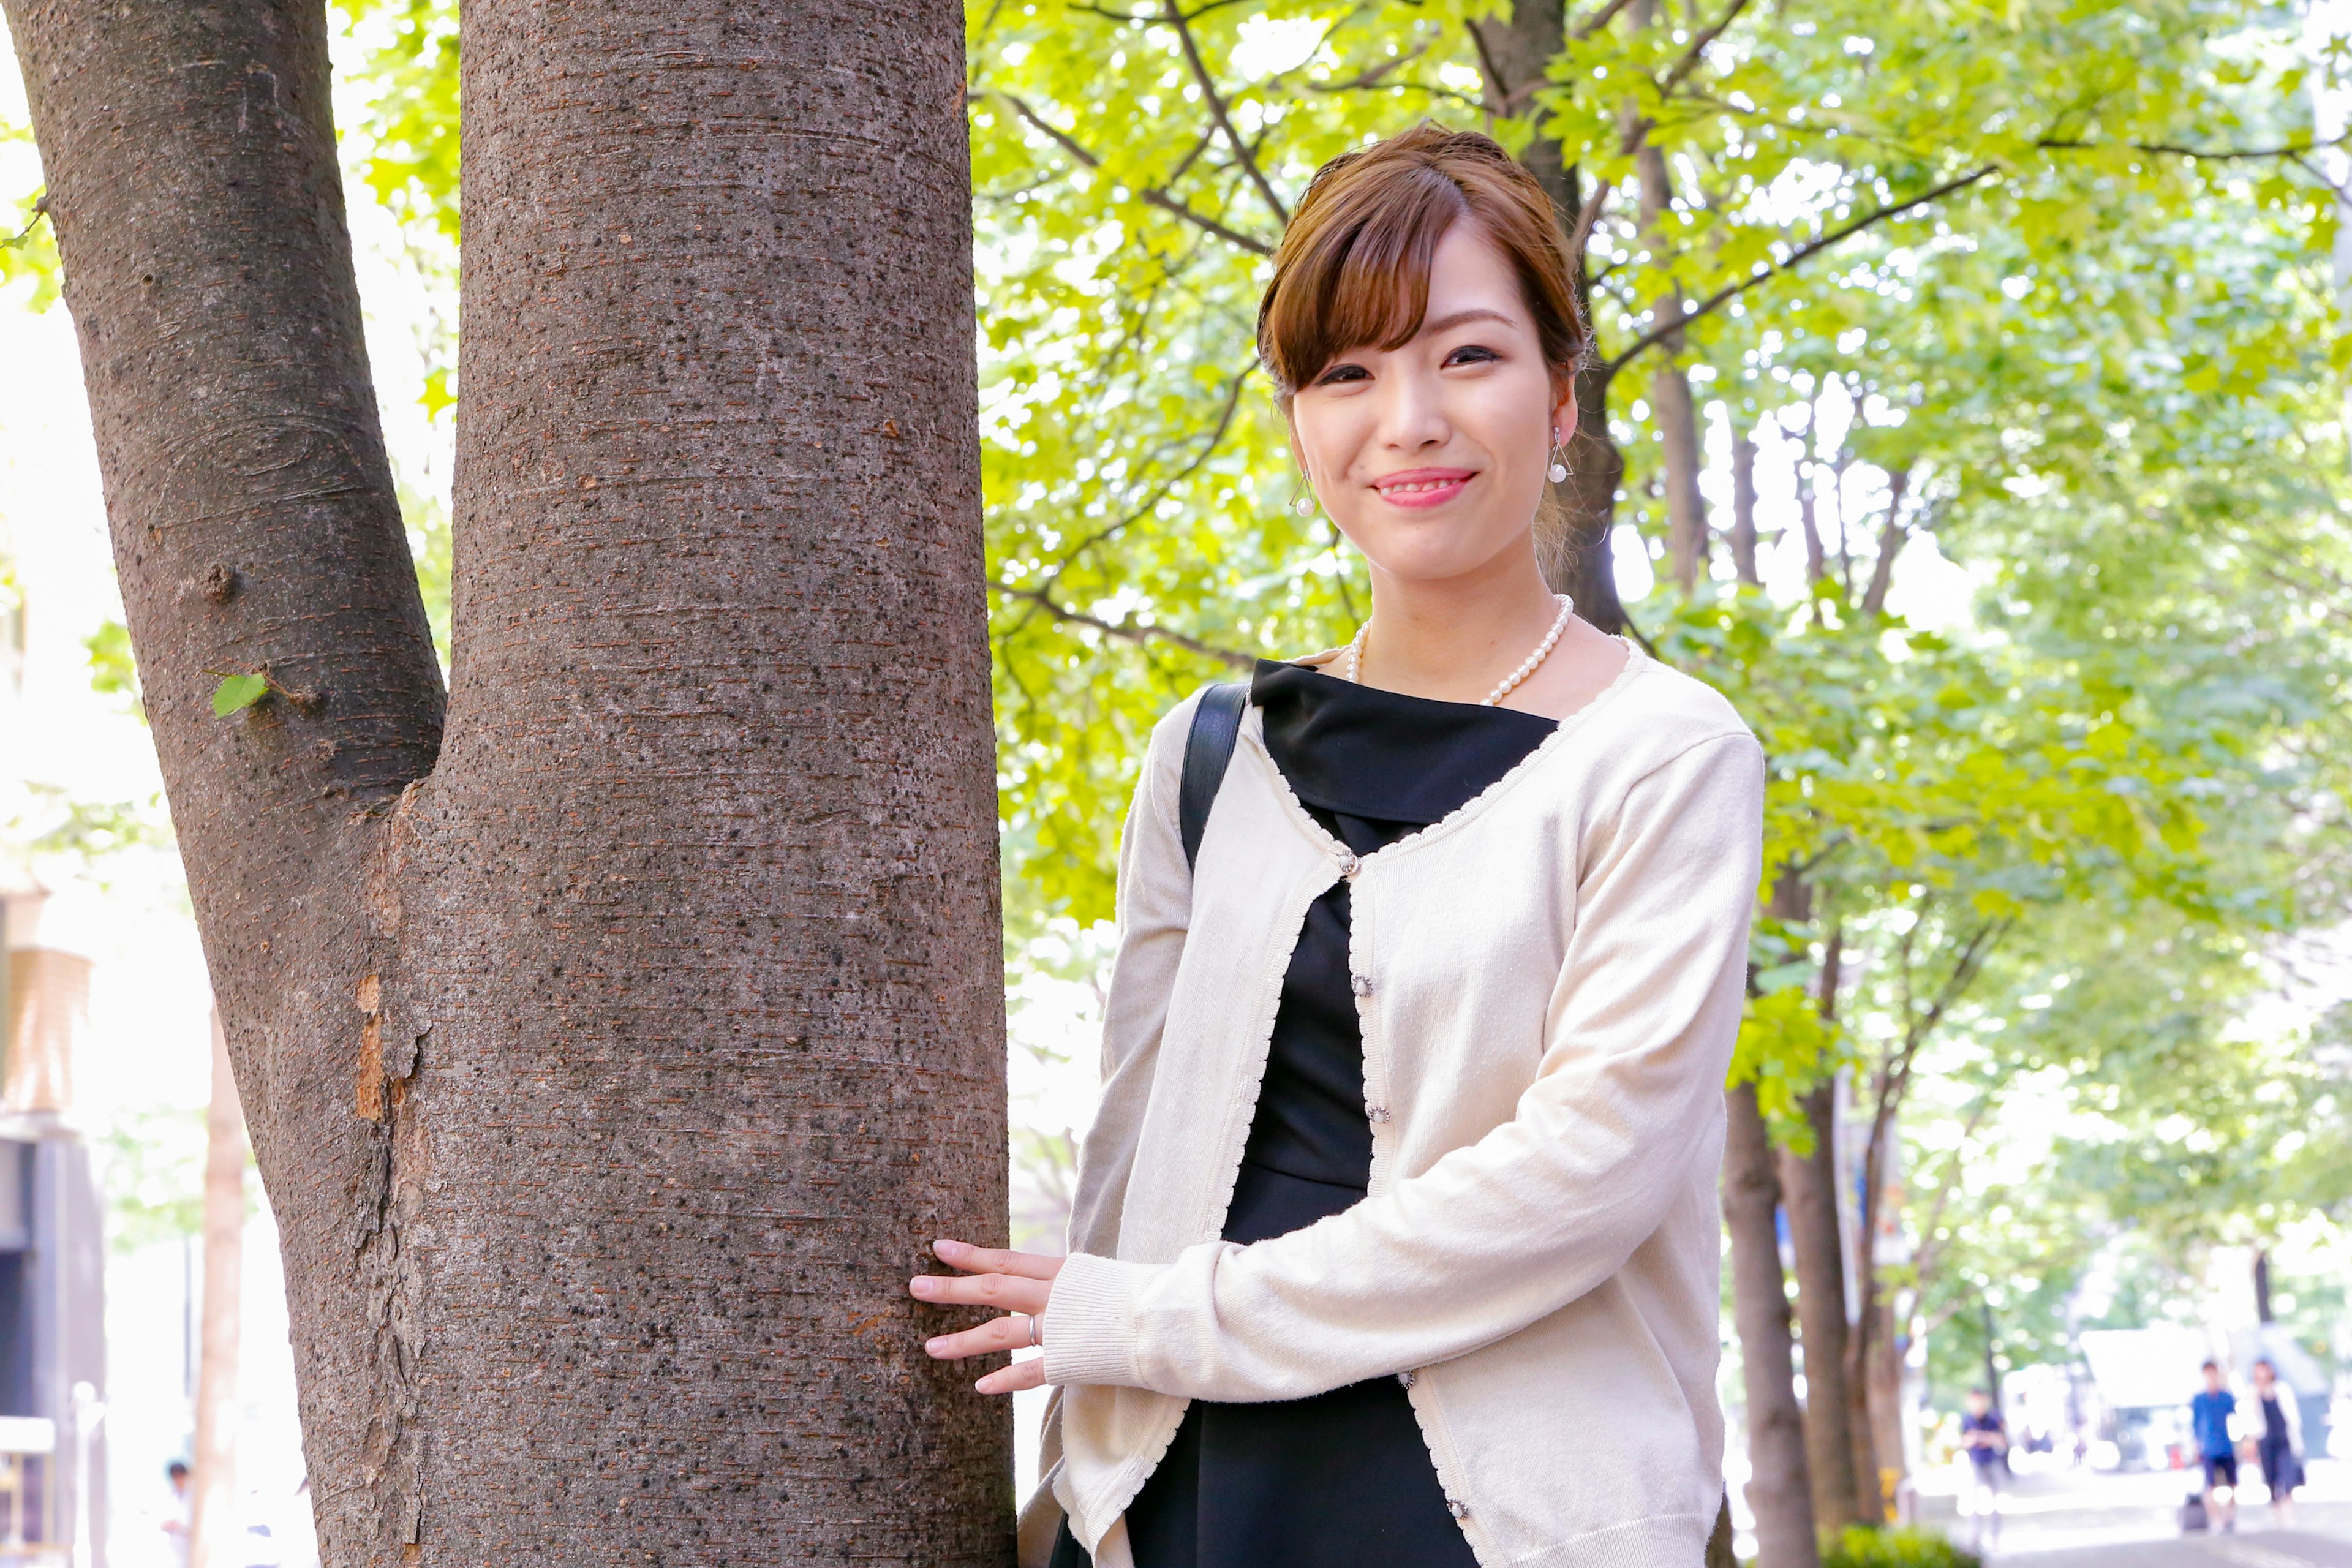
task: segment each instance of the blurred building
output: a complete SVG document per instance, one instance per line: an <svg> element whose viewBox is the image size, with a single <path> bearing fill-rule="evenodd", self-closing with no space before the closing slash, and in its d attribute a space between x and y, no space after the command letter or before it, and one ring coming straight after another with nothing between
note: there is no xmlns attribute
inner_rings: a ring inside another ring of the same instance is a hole
<svg viewBox="0 0 2352 1568"><path fill-rule="evenodd" d="M40 916L47 898L37 888L0 886L0 925L5 926L5 964L0 964L0 1566L37 1563L102 1568L106 1561L104 1270L103 1215L89 1148L73 1118L76 1051L87 1029L91 965L87 957L43 944Z"/></svg>

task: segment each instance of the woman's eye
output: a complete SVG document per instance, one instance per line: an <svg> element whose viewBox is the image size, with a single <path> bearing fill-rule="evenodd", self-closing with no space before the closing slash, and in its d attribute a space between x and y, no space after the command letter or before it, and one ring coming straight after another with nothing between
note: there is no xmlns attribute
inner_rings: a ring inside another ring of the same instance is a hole
<svg viewBox="0 0 2352 1568"><path fill-rule="evenodd" d="M1496 362L1499 357L1495 352L1479 345L1465 345L1451 352L1444 362L1445 365L1469 364Z"/></svg>
<svg viewBox="0 0 2352 1568"><path fill-rule="evenodd" d="M1316 381L1317 385L1331 385L1342 383L1368 379L1368 374L1361 366L1350 363L1340 363L1327 369Z"/></svg>

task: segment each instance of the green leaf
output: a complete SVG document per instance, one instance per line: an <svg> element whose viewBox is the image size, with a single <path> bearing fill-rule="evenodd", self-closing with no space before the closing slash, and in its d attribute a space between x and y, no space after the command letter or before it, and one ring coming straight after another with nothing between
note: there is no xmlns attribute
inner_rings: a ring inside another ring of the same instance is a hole
<svg viewBox="0 0 2352 1568"><path fill-rule="evenodd" d="M213 709L217 716L226 717L250 706L260 700L268 690L268 681L264 676L257 674L229 676L223 679L213 696Z"/></svg>

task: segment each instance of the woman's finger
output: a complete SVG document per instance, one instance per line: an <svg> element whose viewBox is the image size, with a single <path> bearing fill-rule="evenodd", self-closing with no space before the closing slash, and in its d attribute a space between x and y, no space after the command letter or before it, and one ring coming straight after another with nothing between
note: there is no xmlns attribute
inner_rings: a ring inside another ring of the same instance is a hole
<svg viewBox="0 0 2352 1568"><path fill-rule="evenodd" d="M926 1352L935 1359L954 1360L1026 1348L1033 1342L1034 1321L1030 1316L1011 1316L992 1320L974 1329L932 1338L926 1342Z"/></svg>
<svg viewBox="0 0 2352 1568"><path fill-rule="evenodd" d="M1004 1275L989 1274L961 1277L919 1276L910 1280L910 1292L920 1300L935 1304L980 1305L1018 1313L1034 1314L1043 1312L1051 1294L1049 1282Z"/></svg>
<svg viewBox="0 0 2352 1568"><path fill-rule="evenodd" d="M984 1394L1009 1394L1043 1385L1045 1382L1044 1358L1040 1356L1019 1361L988 1374L976 1382L975 1390Z"/></svg>
<svg viewBox="0 0 2352 1568"><path fill-rule="evenodd" d="M979 1247L959 1240L942 1238L933 1244L934 1254L950 1266L969 1272L1004 1275L1050 1281L1057 1275L1066 1259L1059 1257Z"/></svg>

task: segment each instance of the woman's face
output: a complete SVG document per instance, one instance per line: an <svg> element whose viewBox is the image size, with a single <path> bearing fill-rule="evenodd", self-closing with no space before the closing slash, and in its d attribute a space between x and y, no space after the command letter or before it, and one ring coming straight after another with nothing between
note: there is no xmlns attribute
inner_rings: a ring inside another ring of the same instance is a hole
<svg viewBox="0 0 2352 1568"><path fill-rule="evenodd" d="M1557 429L1563 440L1575 423L1572 393L1554 385L1528 304L1510 264L1477 225L1465 218L1445 233L1433 252L1423 324L1414 338L1394 351L1369 347L1342 353L1297 391L1291 408L1292 447L1328 514L1378 570L1408 581L1440 582L1479 572L1515 552L1527 552Z"/></svg>

